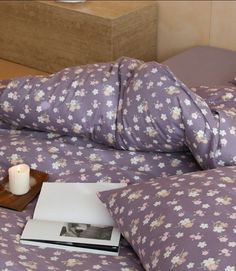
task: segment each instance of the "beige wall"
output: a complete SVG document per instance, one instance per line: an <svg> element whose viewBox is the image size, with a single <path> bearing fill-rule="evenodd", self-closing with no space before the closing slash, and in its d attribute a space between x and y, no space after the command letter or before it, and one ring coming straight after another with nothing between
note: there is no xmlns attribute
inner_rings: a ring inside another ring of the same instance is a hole
<svg viewBox="0 0 236 271"><path fill-rule="evenodd" d="M158 61L166 60L167 58L196 45L208 45L236 50L236 1L158 1L157 6L158 4L158 50L157 48Z"/></svg>

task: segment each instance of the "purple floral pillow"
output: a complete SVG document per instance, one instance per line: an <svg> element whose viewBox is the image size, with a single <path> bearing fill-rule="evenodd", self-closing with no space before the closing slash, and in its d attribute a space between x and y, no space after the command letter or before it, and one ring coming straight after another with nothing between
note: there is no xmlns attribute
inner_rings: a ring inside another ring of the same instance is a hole
<svg viewBox="0 0 236 271"><path fill-rule="evenodd" d="M192 152L197 148L197 160L203 160L202 155L206 158L205 149L209 153L207 144L200 142L196 145L196 133L200 129L200 136L211 145L213 128L217 128L217 124L207 104L175 77L173 73L164 65L154 62L145 63L139 60L122 57L113 62L107 63L93 64L66 69L49 76L32 76L20 77L10 81L0 94L0 119L9 122L19 128L27 128L45 131L51 131L67 135L84 136L98 142L120 149L131 150L166 152L186 151L188 146Z"/></svg>
<svg viewBox="0 0 236 271"><path fill-rule="evenodd" d="M144 267L148 271L153 271L174 270L178 271L189 270L208 270L231 271L235 270L236 240L236 208L236 167L224 167L219 169L190 173L172 177L158 178L152 181L131 185L125 188L116 190L102 192L98 195L102 201L107 207L125 238L126 238L138 255Z"/></svg>
<svg viewBox="0 0 236 271"><path fill-rule="evenodd" d="M1 118L12 124L18 128L27 128L45 131L51 131L66 135L85 136L91 138L98 136L101 130L106 131L106 127L112 126L114 118L111 111L111 117L107 119L106 104L109 102L115 106L117 102L117 95L112 87L106 86L105 80L102 87L97 85L102 83L102 78L106 72L110 79L115 85L116 79L116 75L112 75L109 71L110 65L104 65L99 68L94 65L90 65L83 67L68 68L50 76L29 76L16 78L8 83L1 95L0 100L1 107L0 112ZM97 99L97 92L103 92L99 95L100 99ZM85 80L90 76L91 80Z"/></svg>
<svg viewBox="0 0 236 271"><path fill-rule="evenodd" d="M55 74L47 76L30 76L20 77L0 83L0 88L1 92L0 99L0 119L9 122L19 129L24 128L53 132L65 135L85 136L101 143L112 145L111 140L115 135L114 127L116 120L119 92L119 80L123 76L119 74L119 69L121 65L124 75L133 73L132 72L140 61L131 59L121 58L114 62L96 64L67 68Z"/></svg>

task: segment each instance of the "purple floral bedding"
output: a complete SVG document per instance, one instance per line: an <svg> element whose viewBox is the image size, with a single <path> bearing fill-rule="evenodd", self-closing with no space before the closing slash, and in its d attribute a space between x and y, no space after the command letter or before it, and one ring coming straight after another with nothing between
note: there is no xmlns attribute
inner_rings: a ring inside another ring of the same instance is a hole
<svg viewBox="0 0 236 271"><path fill-rule="evenodd" d="M137 60L126 58L121 58L111 63L95 64L67 69L47 77L42 76L36 77L23 77L8 81L3 81L0 87L2 91L0 98L0 119L14 125L17 129L26 128L44 131L52 131L63 135L88 137L95 142L118 149L136 151L175 152L190 150L200 166L205 169L225 165L233 165L236 159L233 146L235 135L230 132L234 129L235 115L235 109L230 102L221 101L217 106L210 104L188 88L174 76L167 66L153 62L145 63Z"/></svg>
<svg viewBox="0 0 236 271"><path fill-rule="evenodd" d="M229 165L234 165L236 160L236 148L234 142L236 133L235 110L235 88L225 89L201 87L191 90L178 80L166 66L154 62L146 63L133 59L121 58L114 62L69 68L49 76L28 76L0 82L0 177L3 178L11 165L22 163L29 164L31 168L46 171L50 174L49 181L66 182L127 182L131 187L133 183L147 183L151 178L164 177L211 168L221 167L222 172ZM29 270L110 270L130 271L143 270L142 264L129 244L124 239L119 257L93 255L24 246L19 243L19 238L26 220L32 215L36 201L34 201L21 213L0 208L0 270L10 271ZM230 193L235 204L235 190L225 190L225 197ZM205 196L203 200L205 204L212 199ZM226 211L235 214L235 208ZM230 267L224 271L236 271Z"/></svg>
<svg viewBox="0 0 236 271"><path fill-rule="evenodd" d="M225 167L163 178L156 178L151 181L132 185L125 188L100 193L100 197L110 211L121 231L137 253L145 269L151 271L174 270L178 271L189 270L206 270L211 271L215 270L226 271L235 270L236 266L236 222L235 198L236 190L236 166Z"/></svg>
<svg viewBox="0 0 236 271"><path fill-rule="evenodd" d="M194 171L199 168L194 161L193 157L188 153L178 154L164 154L122 151L118 150L110 149L86 139L82 139L75 137L61 136L57 134L24 130L16 130L0 129L0 152L1 160L0 165L1 177L5 176L10 165L24 162L28 164L33 168L49 172L50 176L49 181L65 182L94 182L98 181L105 182L140 182L149 179L154 176L182 173L186 171ZM32 216L36 201L34 201L21 213L0 208L0 270L18 271L25 270L79 270L130 271L143 270L138 259L127 243L123 242L119 257L106 256L68 252L62 250L44 249L39 249L34 247L19 245L19 238L28 217Z"/></svg>

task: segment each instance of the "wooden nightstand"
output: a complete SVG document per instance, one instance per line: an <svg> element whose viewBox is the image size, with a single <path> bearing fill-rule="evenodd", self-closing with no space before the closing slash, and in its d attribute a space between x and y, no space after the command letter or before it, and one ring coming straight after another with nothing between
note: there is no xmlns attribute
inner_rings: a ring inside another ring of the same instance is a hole
<svg viewBox="0 0 236 271"><path fill-rule="evenodd" d="M151 1L103 1L88 2L77 4L61 3L53 1L1 1L0 6L0 58L6 59L15 62L49 72L53 72L68 66L91 63L111 61L121 56L128 56L145 60L156 60L157 26L157 22L156 3Z"/></svg>

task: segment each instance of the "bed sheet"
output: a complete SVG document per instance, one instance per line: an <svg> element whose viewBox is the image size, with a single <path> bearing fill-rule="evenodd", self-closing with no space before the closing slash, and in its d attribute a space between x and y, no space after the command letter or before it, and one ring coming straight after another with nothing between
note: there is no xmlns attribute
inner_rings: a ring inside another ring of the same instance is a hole
<svg viewBox="0 0 236 271"><path fill-rule="evenodd" d="M46 171L50 174L49 181L66 182L95 182L99 181L104 182L140 182L148 180L154 176L166 175L198 170L198 167L189 153L160 154L155 153L118 151L95 143L85 138L62 136L52 133L39 132L28 130L11 130L2 128L0 131L0 154L1 158L0 167L0 176L3 177L7 174L7 170L11 164L26 163L36 169ZM0 270L16 271L25 270L83 270L132 271L143 270L137 257L128 244L123 240L119 257L69 252L47 248L43 249L19 244L19 239L24 226L27 219L32 216L36 201L35 199L22 213L0 208L0 227L1 231L0 238Z"/></svg>
<svg viewBox="0 0 236 271"><path fill-rule="evenodd" d="M146 176L151 177L156 176L163 176L179 174L200 169L192 156L189 152L169 153L142 152L124 151L106 147L105 145L98 144L86 138L63 136L52 133L39 132L27 130L16 130L0 129L0 155L6 159L1 160L0 170L2 174L6 174L6 170L10 165L24 162L29 164L33 169L46 170L51 176L51 181L68 181L79 180L87 182L103 181L110 182L133 182L145 180Z"/></svg>

